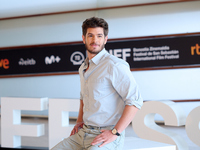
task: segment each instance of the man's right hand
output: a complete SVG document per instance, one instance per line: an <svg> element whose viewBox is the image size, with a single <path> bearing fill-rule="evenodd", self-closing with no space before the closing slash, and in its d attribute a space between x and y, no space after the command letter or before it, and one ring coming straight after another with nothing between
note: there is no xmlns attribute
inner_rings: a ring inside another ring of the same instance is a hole
<svg viewBox="0 0 200 150"><path fill-rule="evenodd" d="M79 131L79 129L83 128L84 123L82 122L76 124L71 132L70 136L73 135Z"/></svg>

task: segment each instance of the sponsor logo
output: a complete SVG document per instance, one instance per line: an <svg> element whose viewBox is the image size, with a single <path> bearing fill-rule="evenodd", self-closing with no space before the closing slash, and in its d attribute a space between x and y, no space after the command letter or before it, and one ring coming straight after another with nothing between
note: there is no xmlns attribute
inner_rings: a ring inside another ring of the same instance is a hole
<svg viewBox="0 0 200 150"><path fill-rule="evenodd" d="M19 60L18 64L23 66L23 65L27 66L28 65L35 65L36 63L36 62L33 58L29 59L29 58L26 60L25 60L22 58L20 58L20 62Z"/></svg>
<svg viewBox="0 0 200 150"><path fill-rule="evenodd" d="M197 43L196 46L191 46L191 55L195 55L195 53L198 55L200 55L200 47Z"/></svg>
<svg viewBox="0 0 200 150"><path fill-rule="evenodd" d="M3 67L5 69L9 69L9 60L7 59L1 59L0 62L0 68Z"/></svg>
<svg viewBox="0 0 200 150"><path fill-rule="evenodd" d="M70 60L73 64L74 65L81 65L85 58L83 54L81 52L77 51L75 52L71 55Z"/></svg>
<svg viewBox="0 0 200 150"><path fill-rule="evenodd" d="M56 56L56 57L53 55L49 56L51 57L46 56L48 57L45 57L45 63L46 65L54 63L59 63L61 59L59 56Z"/></svg>

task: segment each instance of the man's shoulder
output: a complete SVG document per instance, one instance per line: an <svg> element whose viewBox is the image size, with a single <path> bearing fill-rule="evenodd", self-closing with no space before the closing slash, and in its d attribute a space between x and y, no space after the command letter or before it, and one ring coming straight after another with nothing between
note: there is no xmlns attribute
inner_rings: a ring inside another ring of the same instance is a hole
<svg viewBox="0 0 200 150"><path fill-rule="evenodd" d="M105 59L106 63L112 64L113 65L122 64L128 66L130 65L124 60L113 55L109 54L107 55L106 55Z"/></svg>

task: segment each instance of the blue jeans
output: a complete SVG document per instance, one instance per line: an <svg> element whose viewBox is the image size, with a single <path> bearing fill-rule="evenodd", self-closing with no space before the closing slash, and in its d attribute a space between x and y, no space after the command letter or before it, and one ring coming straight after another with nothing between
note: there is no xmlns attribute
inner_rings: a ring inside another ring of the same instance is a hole
<svg viewBox="0 0 200 150"><path fill-rule="evenodd" d="M107 130L112 130L114 126L101 127L97 127L84 125L82 129L79 130L79 132L65 139L59 143L54 147L50 150L123 150L124 141L125 135L125 131L123 131L119 137L114 141L103 146L102 148L97 147L103 143L100 143L96 145L91 145L93 139L98 135L102 133L100 132L102 129Z"/></svg>

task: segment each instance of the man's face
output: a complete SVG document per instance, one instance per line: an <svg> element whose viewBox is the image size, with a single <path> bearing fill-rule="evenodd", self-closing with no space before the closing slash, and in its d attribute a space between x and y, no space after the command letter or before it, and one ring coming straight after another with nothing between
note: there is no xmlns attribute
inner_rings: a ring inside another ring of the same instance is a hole
<svg viewBox="0 0 200 150"><path fill-rule="evenodd" d="M103 28L99 27L95 27L97 28L89 28L88 27L87 32L85 36L84 35L82 36L83 40L84 45L85 43L86 49L87 49L89 53L94 54L98 54L104 47L107 41L107 35L105 38L104 33L104 32Z"/></svg>

